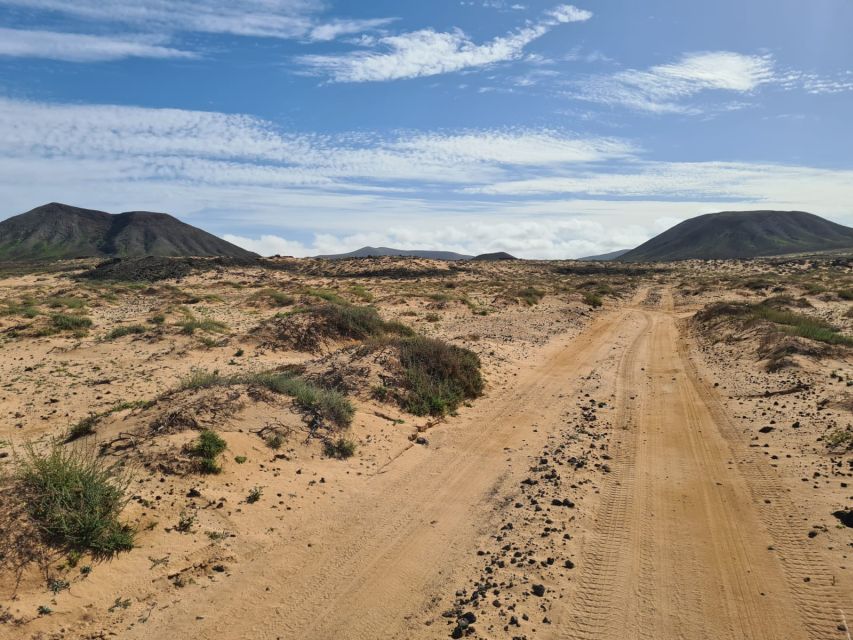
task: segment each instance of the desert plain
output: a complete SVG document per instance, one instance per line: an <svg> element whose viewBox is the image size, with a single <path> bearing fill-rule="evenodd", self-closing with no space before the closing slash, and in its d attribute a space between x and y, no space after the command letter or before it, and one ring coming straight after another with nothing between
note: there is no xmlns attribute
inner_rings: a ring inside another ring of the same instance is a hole
<svg viewBox="0 0 853 640"><path fill-rule="evenodd" d="M343 640L472 638L505 639L564 638L849 639L853 607L853 303L853 259L841 254L742 261L694 261L660 264L524 261L445 262L411 258L327 260L276 258L262 261L140 259L94 268L96 261L60 261L40 268L4 267L0 282L0 637L20 639L170 638ZM45 525L45 488L32 482L39 464L52 457L91 464L118 493L105 530L76 545L58 540L56 523Z"/></svg>

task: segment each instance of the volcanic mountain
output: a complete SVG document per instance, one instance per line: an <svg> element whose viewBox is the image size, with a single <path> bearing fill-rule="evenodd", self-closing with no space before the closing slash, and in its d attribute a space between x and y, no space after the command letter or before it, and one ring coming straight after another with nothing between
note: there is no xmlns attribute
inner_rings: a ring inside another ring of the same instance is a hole
<svg viewBox="0 0 853 640"><path fill-rule="evenodd" d="M795 211L744 211L707 214L686 220L621 256L618 260L634 262L670 261L689 259L747 259L755 257L853 248L853 229L827 220L810 213Z"/></svg>
<svg viewBox="0 0 853 640"><path fill-rule="evenodd" d="M139 211L114 214L57 203L50 203L0 222L0 260L37 260L84 257L193 256L257 257L254 253L241 248L202 230L182 222L168 214Z"/></svg>

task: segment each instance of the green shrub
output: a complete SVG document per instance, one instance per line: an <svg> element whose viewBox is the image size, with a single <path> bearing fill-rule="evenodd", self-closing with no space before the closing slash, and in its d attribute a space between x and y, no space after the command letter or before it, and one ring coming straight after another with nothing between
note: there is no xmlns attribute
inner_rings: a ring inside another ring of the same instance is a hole
<svg viewBox="0 0 853 640"><path fill-rule="evenodd" d="M355 442L349 439L342 437L334 440L328 440L324 442L324 454L328 457L339 459L346 459L352 457L355 453L357 446Z"/></svg>
<svg viewBox="0 0 853 640"><path fill-rule="evenodd" d="M462 401L477 397L482 393L484 385L480 370L481 363L478 356L469 350L431 338L416 336L396 340L404 375L406 393L403 399L403 408L416 415L442 415L454 411Z"/></svg>
<svg viewBox="0 0 853 640"><path fill-rule="evenodd" d="M194 456L199 458L198 465L199 471L206 474L217 474L221 472L221 467L217 461L217 457L224 452L227 447L227 443L215 432L210 430L206 430L201 432L197 440L189 448L189 452Z"/></svg>
<svg viewBox="0 0 853 640"><path fill-rule="evenodd" d="M603 306L603 301L601 297L598 293L590 292L586 292L583 296L583 302L592 308L597 308Z"/></svg>
<svg viewBox="0 0 853 640"><path fill-rule="evenodd" d="M98 554L110 555L133 547L134 530L120 521L119 516L127 502L126 491L130 479L91 453L55 444L47 453L40 454L28 446L17 470L17 481L31 516L51 542L71 550L88 551Z"/></svg>
<svg viewBox="0 0 853 640"><path fill-rule="evenodd" d="M105 340L113 340L128 335L146 334L147 328L141 325L123 325L125 326L120 326L113 329L106 335Z"/></svg>
<svg viewBox="0 0 853 640"><path fill-rule="evenodd" d="M837 295L842 299L848 301L853 300L853 289L845 289L837 291Z"/></svg>
<svg viewBox="0 0 853 640"><path fill-rule="evenodd" d="M315 308L314 313L323 324L328 333L338 336L357 340L361 340L382 335L388 333L400 335L409 335L413 333L411 329L400 323L392 322L385 322L374 307L343 304L330 304Z"/></svg>
<svg viewBox="0 0 853 640"><path fill-rule="evenodd" d="M853 432L850 428L844 429L838 428L825 437L826 446L833 449L837 448L842 449L853 449Z"/></svg>

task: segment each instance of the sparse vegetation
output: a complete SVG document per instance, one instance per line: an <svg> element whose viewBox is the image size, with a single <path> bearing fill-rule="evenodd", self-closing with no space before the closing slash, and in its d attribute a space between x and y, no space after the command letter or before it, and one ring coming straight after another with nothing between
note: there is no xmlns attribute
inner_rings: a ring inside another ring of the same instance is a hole
<svg viewBox="0 0 853 640"><path fill-rule="evenodd" d="M288 372L267 372L223 377L218 371L209 372L204 370L196 369L180 383L179 390L210 388L216 386L229 386L239 384L261 386L275 393L290 396L298 407L340 427L348 426L351 422L354 414L354 408L345 395L335 390L327 389Z"/></svg>
<svg viewBox="0 0 853 640"><path fill-rule="evenodd" d="M106 340L112 340L129 335L137 335L147 333L147 328L142 325L134 324L132 325L125 325L117 327L111 330L105 337Z"/></svg>
<svg viewBox="0 0 853 640"><path fill-rule="evenodd" d="M585 292L583 296L583 302L592 308L597 308L602 306L603 302L602 298L598 293L592 292Z"/></svg>
<svg viewBox="0 0 853 640"><path fill-rule="evenodd" d="M252 295L252 299L257 300L266 300L272 305L280 307L289 306L295 303L295 298L293 296L272 288L265 288Z"/></svg>
<svg viewBox="0 0 853 640"><path fill-rule="evenodd" d="M190 317L179 323L182 333L186 335L193 335L198 330L214 333L224 333L227 329L227 325L222 322L211 319L200 319L193 317Z"/></svg>
<svg viewBox="0 0 853 640"><path fill-rule="evenodd" d="M849 450L853 449L853 431L849 428L843 429L839 428L834 430L825 437L826 446L831 449Z"/></svg>
<svg viewBox="0 0 853 640"><path fill-rule="evenodd" d="M455 410L464 400L478 397L482 392L484 384L480 371L480 361L477 355L466 349L436 339L418 336L397 339L395 343L399 351L406 389L402 402L404 409L416 415L444 415Z"/></svg>
<svg viewBox="0 0 853 640"><path fill-rule="evenodd" d="M87 329L92 326L92 320L86 316L73 314L57 313L51 314L51 325L54 330L59 331L79 331Z"/></svg>
<svg viewBox="0 0 853 640"><path fill-rule="evenodd" d="M210 474L218 474L222 470L217 458L224 452L227 447L227 443L215 432L211 430L206 430L201 432L198 438L189 448L189 452L198 459L198 469L201 473Z"/></svg>
<svg viewBox="0 0 853 640"><path fill-rule="evenodd" d="M66 442L70 442L95 433L95 428L100 418L98 414L91 414L74 424L69 430L66 436Z"/></svg>
<svg viewBox="0 0 853 640"><path fill-rule="evenodd" d="M533 306L539 303L545 297L545 292L532 286L528 286L520 290L516 293L516 297L523 301L523 302L529 306Z"/></svg>
<svg viewBox="0 0 853 640"><path fill-rule="evenodd" d="M337 439L324 441L324 452L327 457L343 460L352 457L355 453L357 446L353 440L343 437Z"/></svg>
<svg viewBox="0 0 853 640"><path fill-rule="evenodd" d="M133 548L134 530L120 521L119 517L127 501L126 492L130 477L114 467L107 466L105 461L82 449L53 444L46 453L39 453L31 446L27 446L18 468L16 479L23 499L31 516L49 541L68 550L87 551L97 554L109 555Z"/></svg>

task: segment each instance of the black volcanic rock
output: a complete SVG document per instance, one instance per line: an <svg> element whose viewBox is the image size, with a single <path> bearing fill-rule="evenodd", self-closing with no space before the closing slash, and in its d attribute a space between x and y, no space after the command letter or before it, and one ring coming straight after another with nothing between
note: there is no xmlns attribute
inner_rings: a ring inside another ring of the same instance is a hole
<svg viewBox="0 0 853 640"><path fill-rule="evenodd" d="M517 258L508 253L504 252L497 252L493 253L480 254L474 257L473 260L478 261L504 261L517 260Z"/></svg>
<svg viewBox="0 0 853 640"><path fill-rule="evenodd" d="M725 212L703 215L684 221L620 257L620 261L639 262L668 261L690 259L747 259L756 257L853 248L853 229L829 221L809 213L793 211L749 211L745 212Z"/></svg>
<svg viewBox="0 0 853 640"><path fill-rule="evenodd" d="M0 260L38 260L85 257L199 256L257 257L254 253L241 248L202 230L182 222L168 214L138 211L114 214L57 203L51 203L0 222Z"/></svg>

